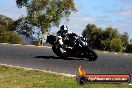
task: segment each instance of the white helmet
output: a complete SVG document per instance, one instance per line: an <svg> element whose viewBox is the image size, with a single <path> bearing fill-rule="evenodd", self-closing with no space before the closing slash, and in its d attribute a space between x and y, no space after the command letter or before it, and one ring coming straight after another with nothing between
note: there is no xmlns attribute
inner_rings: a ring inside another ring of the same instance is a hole
<svg viewBox="0 0 132 88"><path fill-rule="evenodd" d="M66 30L68 30L68 27L66 25L62 25L60 28L61 31Z"/></svg>

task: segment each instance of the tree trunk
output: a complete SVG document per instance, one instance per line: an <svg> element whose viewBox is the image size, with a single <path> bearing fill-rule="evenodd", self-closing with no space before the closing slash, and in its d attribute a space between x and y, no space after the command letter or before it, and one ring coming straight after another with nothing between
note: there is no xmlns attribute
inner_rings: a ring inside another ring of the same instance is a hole
<svg viewBox="0 0 132 88"><path fill-rule="evenodd" d="M42 34L42 38L41 45L44 46L45 45L46 37L46 33L44 33Z"/></svg>
<svg viewBox="0 0 132 88"><path fill-rule="evenodd" d="M47 28L49 27L43 27L41 28L42 34L42 36L41 45L44 46L44 42L46 42L46 38Z"/></svg>

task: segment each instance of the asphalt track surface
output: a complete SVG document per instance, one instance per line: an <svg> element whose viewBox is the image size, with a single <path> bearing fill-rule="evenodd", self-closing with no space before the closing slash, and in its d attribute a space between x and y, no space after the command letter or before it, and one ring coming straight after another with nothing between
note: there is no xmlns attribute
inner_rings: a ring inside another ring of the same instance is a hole
<svg viewBox="0 0 132 88"><path fill-rule="evenodd" d="M41 48L33 46L22 46L6 44L0 44L0 62L1 64L5 64L9 65L25 67L37 69L50 71L63 73L76 75L78 67L81 65L85 69L88 74L128 74L132 75L132 55L117 54L109 53L98 53L99 58L95 61L88 61L83 59L77 58L71 58L65 59L57 57L54 53L53 53L51 48Z"/></svg>

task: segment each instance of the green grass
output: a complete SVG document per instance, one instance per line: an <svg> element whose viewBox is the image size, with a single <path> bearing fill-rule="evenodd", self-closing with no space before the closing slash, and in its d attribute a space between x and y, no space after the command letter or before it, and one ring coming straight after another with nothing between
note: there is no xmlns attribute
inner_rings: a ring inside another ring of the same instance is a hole
<svg viewBox="0 0 132 88"><path fill-rule="evenodd" d="M132 86L130 86L126 84L87 84L82 86L76 83L76 79L75 77L71 78L73 77L67 77L53 74L47 73L41 71L35 70L28 70L21 68L10 67L2 65L0 65L0 88L132 88Z"/></svg>

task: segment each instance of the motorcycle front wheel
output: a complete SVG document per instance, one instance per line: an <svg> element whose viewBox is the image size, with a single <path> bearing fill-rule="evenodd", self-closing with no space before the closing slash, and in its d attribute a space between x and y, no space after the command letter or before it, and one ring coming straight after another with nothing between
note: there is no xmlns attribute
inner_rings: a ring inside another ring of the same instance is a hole
<svg viewBox="0 0 132 88"><path fill-rule="evenodd" d="M92 49L91 49L88 47L85 52L86 52L86 58L90 61L95 61L98 57L96 52Z"/></svg>

